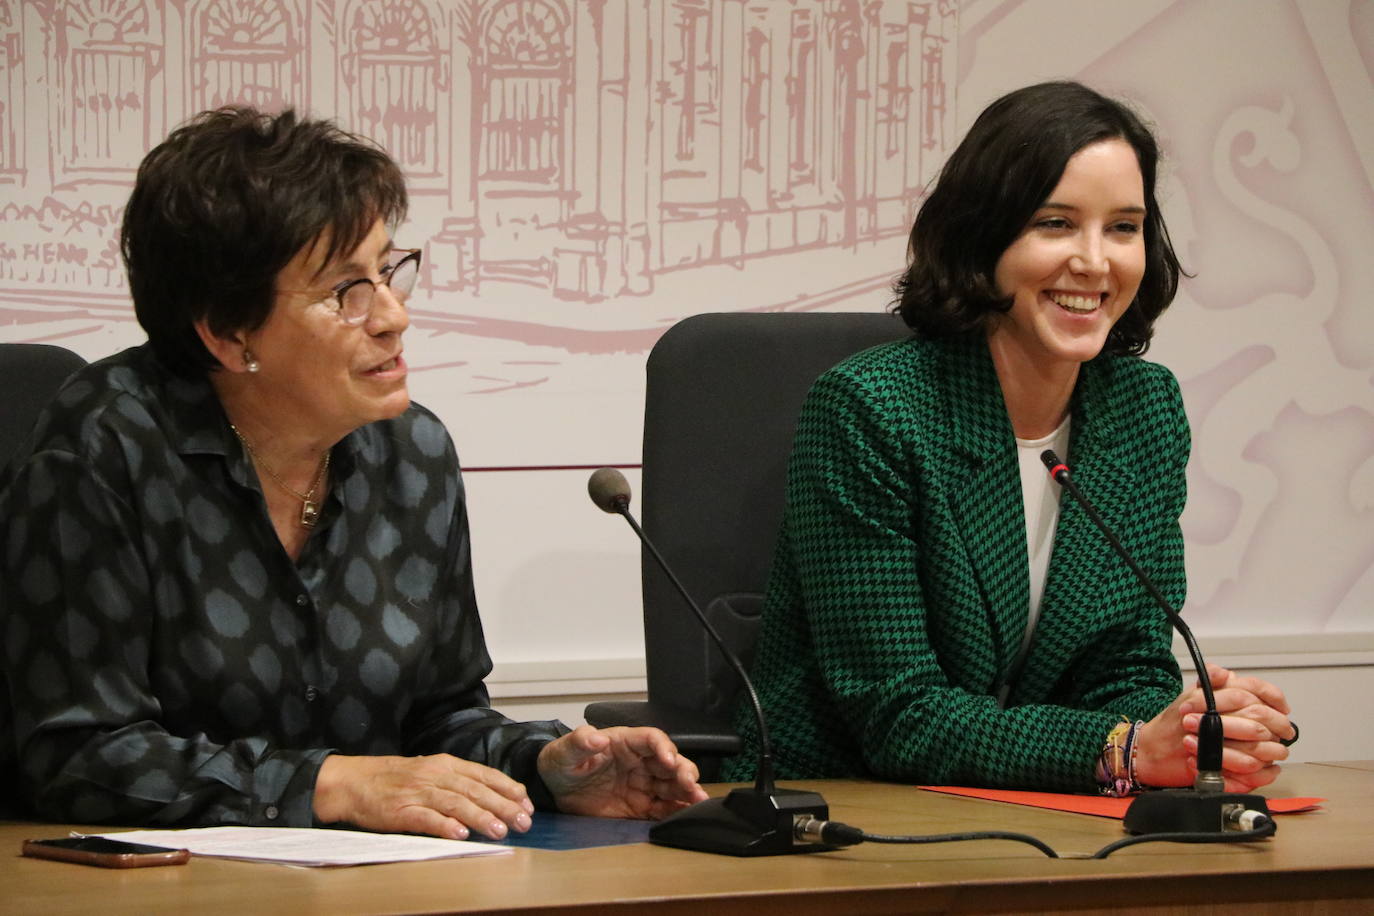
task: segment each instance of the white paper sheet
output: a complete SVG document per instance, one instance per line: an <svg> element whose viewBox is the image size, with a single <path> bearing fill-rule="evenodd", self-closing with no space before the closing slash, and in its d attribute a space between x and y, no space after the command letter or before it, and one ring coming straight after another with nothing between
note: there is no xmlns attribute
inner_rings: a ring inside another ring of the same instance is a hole
<svg viewBox="0 0 1374 916"><path fill-rule="evenodd" d="M185 848L195 855L313 867L347 866L458 857L507 854L513 851L510 847L429 837L328 829L226 826L175 830L140 830L98 834L113 839L176 849Z"/></svg>

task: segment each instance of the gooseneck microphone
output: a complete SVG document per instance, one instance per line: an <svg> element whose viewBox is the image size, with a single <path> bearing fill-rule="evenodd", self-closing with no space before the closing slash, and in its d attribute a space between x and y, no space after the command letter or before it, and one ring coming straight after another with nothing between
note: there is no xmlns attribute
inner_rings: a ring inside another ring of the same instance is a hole
<svg viewBox="0 0 1374 916"><path fill-rule="evenodd" d="M771 742L757 692L742 663L726 644L629 511L631 492L628 481L619 470L605 466L592 473L587 488L592 501L605 512L623 516L666 577L684 599L742 683L751 705L760 741L755 784L750 788L736 788L723 798L708 799L677 812L654 825L650 831L650 841L662 845L737 856L761 856L822 851L835 848L806 829L806 825L828 821L828 805L817 792L776 788L774 781Z"/></svg>
<svg viewBox="0 0 1374 916"><path fill-rule="evenodd" d="M651 843L735 856L763 856L824 851L865 842L892 844L921 844L981 840L1005 840L1031 845L1050 858L1059 855L1045 843L1027 834L998 830L926 835L878 835L828 819L828 805L817 792L775 788L771 742L756 689L737 656L731 651L629 511L631 492L623 473L613 468L600 468L592 474L587 485L590 498L602 511L623 516L655 561L681 595L742 682L751 705L760 738L756 781L753 787L736 788L723 798L712 798L676 812L650 828ZM1255 800L1257 805L1229 803L1222 813L1231 832L1208 837L1196 832L1173 832L1182 829L1170 821L1169 832L1122 839L1098 851L1093 858L1104 858L1120 847L1150 840L1245 842L1272 834L1272 825L1262 798L1251 796L1211 796L1215 798Z"/></svg>
<svg viewBox="0 0 1374 916"><path fill-rule="evenodd" d="M1192 790L1170 790L1146 793L1137 797L1125 816L1124 825L1129 832L1140 834L1169 833L1214 833L1252 829L1257 817L1272 821L1264 798L1257 795L1226 793L1222 771L1223 725L1203 656L1190 628L1119 540L1072 478L1068 466L1051 450L1044 450L1040 456L1051 476L1077 502L1184 639L1198 674L1206 706L1198 730L1198 773Z"/></svg>

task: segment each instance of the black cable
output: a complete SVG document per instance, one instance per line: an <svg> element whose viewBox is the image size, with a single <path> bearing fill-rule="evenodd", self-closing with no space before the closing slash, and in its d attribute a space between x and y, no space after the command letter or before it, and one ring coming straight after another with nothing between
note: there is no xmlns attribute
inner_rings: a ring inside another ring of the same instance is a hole
<svg viewBox="0 0 1374 916"><path fill-rule="evenodd" d="M1043 842L1029 835L1004 831L982 831L975 832L933 835L883 835L863 833L863 839L867 842L895 844L921 844L988 839L999 839L1019 842L1031 845L1051 858L1060 858L1055 850Z"/></svg>
<svg viewBox="0 0 1374 916"><path fill-rule="evenodd" d="M796 825L797 838L834 846L850 846L865 842L914 845L986 839L1001 839L1029 844L1051 858L1061 858L1054 849L1038 839L1025 834L1003 831L987 831L929 835L891 835L871 834L847 824L831 821L821 821L811 818ZM1271 818L1266 818L1261 825L1251 830L1216 832L1170 832L1130 836L1109 844L1090 856L1072 856L1076 858L1104 859L1117 850L1128 846L1155 841L1189 843L1232 843L1247 842L1274 836L1277 826Z"/></svg>
<svg viewBox="0 0 1374 916"><path fill-rule="evenodd" d="M849 846L864 842L887 844L925 844L986 839L998 839L1015 841L1033 846L1050 858L1059 858L1055 850L1036 838L1025 834L1002 831L987 831L930 835L892 835L870 834L858 828L840 822L812 820L798 827L799 831L805 831L806 835L828 845Z"/></svg>
<svg viewBox="0 0 1374 916"><path fill-rule="evenodd" d="M1276 824L1271 818L1261 826L1247 831L1229 831L1220 833L1202 832L1167 832L1137 835L1124 838L1108 845L1097 851L1089 858L1096 859L1104 859L1116 850L1129 846L1147 842L1159 841L1189 843L1231 843L1246 842L1269 837L1276 833Z"/></svg>

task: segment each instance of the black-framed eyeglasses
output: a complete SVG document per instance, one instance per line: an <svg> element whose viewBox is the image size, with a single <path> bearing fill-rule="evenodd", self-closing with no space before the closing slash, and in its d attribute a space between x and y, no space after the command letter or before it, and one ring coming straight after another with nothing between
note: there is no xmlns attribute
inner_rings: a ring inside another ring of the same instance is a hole
<svg viewBox="0 0 1374 916"><path fill-rule="evenodd" d="M328 291L327 296L333 302L341 319L349 325L360 325L366 322L372 312L377 286L386 285L398 301L404 305L413 290L418 276L422 253L420 249L391 249L392 260L380 270L380 282L364 277L343 282ZM280 292L315 293L311 290L284 290Z"/></svg>

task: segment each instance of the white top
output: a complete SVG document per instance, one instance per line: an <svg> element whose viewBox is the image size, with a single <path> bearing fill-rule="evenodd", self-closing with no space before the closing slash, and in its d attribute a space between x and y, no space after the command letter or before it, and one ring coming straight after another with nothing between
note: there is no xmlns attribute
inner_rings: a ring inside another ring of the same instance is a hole
<svg viewBox="0 0 1374 916"><path fill-rule="evenodd" d="M1027 536L1030 588L1027 626L1018 657L1027 650L1039 614L1059 512L1060 487L1051 478L1039 455L1049 447L1062 457L1067 455L1071 420L1067 416L1060 426L1047 436L1032 440L1016 438L1018 452Z"/></svg>

